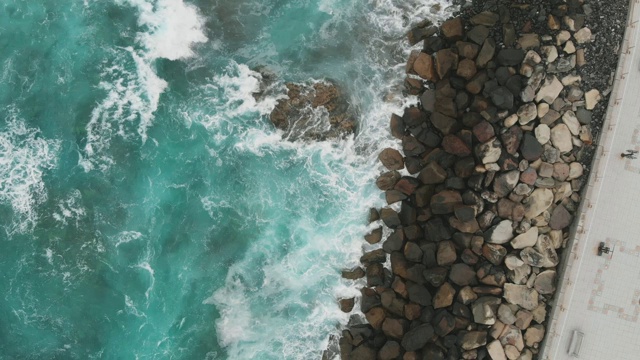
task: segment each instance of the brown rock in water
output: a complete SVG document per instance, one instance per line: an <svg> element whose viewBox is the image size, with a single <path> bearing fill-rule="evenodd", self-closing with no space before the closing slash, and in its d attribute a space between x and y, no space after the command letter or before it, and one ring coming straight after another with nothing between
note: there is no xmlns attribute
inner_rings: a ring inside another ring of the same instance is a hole
<svg viewBox="0 0 640 360"><path fill-rule="evenodd" d="M419 180L424 184L430 185L431 184L437 184L442 183L446 179L447 175L446 171L436 162L432 161L423 168L418 177Z"/></svg>
<svg viewBox="0 0 640 360"><path fill-rule="evenodd" d="M446 77L451 70L457 68L458 62L458 55L454 53L451 49L441 49L436 54L436 69L438 74L440 78Z"/></svg>
<svg viewBox="0 0 640 360"><path fill-rule="evenodd" d="M463 57L467 59L474 60L477 55L479 51L479 46L475 44L469 42L465 42L459 41L455 43L458 50L458 54Z"/></svg>
<svg viewBox="0 0 640 360"><path fill-rule="evenodd" d="M413 70L422 78L435 83L439 80L436 70L433 58L431 55L421 52L414 62L413 66Z"/></svg>
<svg viewBox="0 0 640 360"><path fill-rule="evenodd" d="M351 312L354 306L354 298L351 298L347 299L340 299L339 302L341 310L342 311L346 313L347 313Z"/></svg>
<svg viewBox="0 0 640 360"><path fill-rule="evenodd" d="M442 34L446 39L451 41L460 40L464 33L464 27L462 21L462 19L458 17L459 18L455 18L445 21L441 26L441 30Z"/></svg>
<svg viewBox="0 0 640 360"><path fill-rule="evenodd" d="M384 191L388 190L393 189L401 177L399 173L395 170L381 174L376 181L376 184L379 189Z"/></svg>
<svg viewBox="0 0 640 360"><path fill-rule="evenodd" d="M407 320L403 319L389 318L387 317L384 321L382 325L382 330L386 336L391 338L398 339L402 339L403 336L408 326Z"/></svg>
<svg viewBox="0 0 640 360"><path fill-rule="evenodd" d="M341 276L346 279L353 280L359 279L364 277L366 275L365 274L364 270L360 267L356 267L355 269L347 270L343 270Z"/></svg>
<svg viewBox="0 0 640 360"><path fill-rule="evenodd" d="M471 79L476 73L477 71L476 66L474 61L469 59L464 59L458 63L458 66L456 74L461 77L467 80Z"/></svg>
<svg viewBox="0 0 640 360"><path fill-rule="evenodd" d="M395 341L387 341L383 347L379 350L378 355L378 360L391 360L398 359L401 353L401 348L399 343Z"/></svg>
<svg viewBox="0 0 640 360"><path fill-rule="evenodd" d="M404 162L402 154L398 150L390 148L386 148L380 153L378 157L382 164L390 170L400 170L404 168Z"/></svg>
<svg viewBox="0 0 640 360"><path fill-rule="evenodd" d="M435 295L433 299L433 305L435 309L443 308L449 306L453 303L453 299L455 295L455 290L449 283L445 282L438 290Z"/></svg>
<svg viewBox="0 0 640 360"><path fill-rule="evenodd" d="M284 131L286 139L295 140L299 139L312 140L321 140L329 138L339 138L354 132L356 128L356 115L339 86L331 80L309 84L286 83L288 99L280 99L270 115L271 120L275 127ZM328 112L326 118L318 118L316 109L322 107Z"/></svg>
<svg viewBox="0 0 640 360"><path fill-rule="evenodd" d="M458 136L449 134L445 136L442 141L442 146L444 150L448 153L461 157L465 157L471 155L471 150L467 144L461 139Z"/></svg>
<svg viewBox="0 0 640 360"><path fill-rule="evenodd" d="M452 190L444 190L432 196L430 204L432 212L435 214L448 214L453 212L456 206L462 203L462 199L461 194L457 192Z"/></svg>

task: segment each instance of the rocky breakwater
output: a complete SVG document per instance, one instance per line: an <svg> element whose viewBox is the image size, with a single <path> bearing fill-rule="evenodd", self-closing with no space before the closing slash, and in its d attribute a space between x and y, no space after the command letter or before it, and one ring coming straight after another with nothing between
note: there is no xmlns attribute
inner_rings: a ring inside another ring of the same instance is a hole
<svg viewBox="0 0 640 360"><path fill-rule="evenodd" d="M438 28L415 28L409 35L410 41L423 40L423 50L412 52L407 64L406 91L420 97L420 106L406 108L402 115L391 115L390 132L401 141L402 150L387 148L378 157L387 170L377 179L377 185L384 193L389 207L371 210L369 221L381 225L364 237L368 243L382 245L361 257L363 267L342 272L347 279L367 278L358 303L367 323L352 322L339 342L342 359L430 359L536 359L545 331L546 316L556 289L559 252L565 248L585 180L584 155L594 142L590 125L594 108L603 106L600 91L582 86L580 68L586 63L585 50L595 38L585 24L585 11L580 1L551 4L543 24L514 20L509 13L518 7L497 7L495 11L479 11L448 20ZM341 299L342 310L351 312L355 299Z"/></svg>

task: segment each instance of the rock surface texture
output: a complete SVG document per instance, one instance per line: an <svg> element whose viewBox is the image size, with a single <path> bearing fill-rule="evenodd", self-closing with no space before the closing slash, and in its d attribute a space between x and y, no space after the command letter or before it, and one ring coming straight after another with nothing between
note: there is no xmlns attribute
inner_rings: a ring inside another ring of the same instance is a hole
<svg viewBox="0 0 640 360"><path fill-rule="evenodd" d="M421 104L391 117L391 131L401 142L402 153L387 148L379 158L386 168L376 183L388 199L401 205L371 211L381 216L369 219L386 227L380 249L366 251L361 260L366 271L344 271L350 279L365 275L368 286L361 289L361 298L357 302L367 321L363 323L355 314L339 342L341 359L537 359L546 330L546 319L561 273L558 266L580 204L581 196L610 91L603 74L614 70L617 56L601 55L609 69L594 70L592 63L603 47L596 47L601 35L612 52L615 36L606 38L592 6L588 1L537 1L536 5L499 1L476 1L436 29L426 22L409 33L410 43L424 42L423 50L413 52L407 65L407 94L420 96ZM366 235L367 242L379 241L379 228ZM340 301L343 308L350 309L351 299ZM624 21L613 32L622 35ZM381 269L387 259L390 268Z"/></svg>

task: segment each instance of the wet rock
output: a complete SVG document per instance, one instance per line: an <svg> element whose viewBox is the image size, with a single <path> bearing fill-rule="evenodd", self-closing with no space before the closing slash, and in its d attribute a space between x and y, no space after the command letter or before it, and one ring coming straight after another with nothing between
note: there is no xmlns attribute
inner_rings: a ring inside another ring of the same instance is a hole
<svg viewBox="0 0 640 360"><path fill-rule="evenodd" d="M477 25L472 28L467 32L467 36L470 40L479 45L483 45L484 42L487 38L489 34L489 30L486 26L482 25ZM495 43L494 46L495 48Z"/></svg>
<svg viewBox="0 0 640 360"><path fill-rule="evenodd" d="M503 49L499 51L499 52L496 58L497 63L501 65L508 66L515 66L520 64L524 60L525 54L523 50L519 49Z"/></svg>
<svg viewBox="0 0 640 360"><path fill-rule="evenodd" d="M379 350L378 355L378 359L383 360L394 360L400 357L401 353L400 343L399 345L397 341L387 341L383 347Z"/></svg>
<svg viewBox="0 0 640 360"><path fill-rule="evenodd" d="M451 70L457 68L458 62L458 55L454 53L451 49L441 49L436 54L436 69L438 74L440 78L445 78Z"/></svg>
<svg viewBox="0 0 640 360"><path fill-rule="evenodd" d="M471 60L475 59L479 52L480 48L478 45L468 42L459 41L455 43L458 50L458 54L463 57Z"/></svg>
<svg viewBox="0 0 640 360"><path fill-rule="evenodd" d="M451 305L453 301L455 294L455 290L449 283L445 282L437 291L433 299L433 307L436 309L447 307Z"/></svg>
<svg viewBox="0 0 640 360"><path fill-rule="evenodd" d="M403 336L407 327L407 321L403 319L389 318L388 316L384 321L382 325L382 330L388 338L398 339L402 339Z"/></svg>
<svg viewBox="0 0 640 360"><path fill-rule="evenodd" d="M339 302L340 308L343 312L347 313L351 312L354 306L354 298L349 298L347 299L340 299Z"/></svg>
<svg viewBox="0 0 640 360"><path fill-rule="evenodd" d="M424 184L437 184L442 183L446 179L447 175L446 171L436 162L432 161L419 173L418 179Z"/></svg>
<svg viewBox="0 0 640 360"><path fill-rule="evenodd" d="M366 345L361 345L351 352L350 357L351 360L370 360L375 358L376 354L375 350L372 349Z"/></svg>
<svg viewBox="0 0 640 360"><path fill-rule="evenodd" d="M432 303L431 295L427 289L423 286L419 284L414 283L410 283L407 287L408 295L411 301L423 306L430 306Z"/></svg>
<svg viewBox="0 0 640 360"><path fill-rule="evenodd" d="M467 144L461 139L457 136L453 135L446 135L442 141L442 147L446 152L456 156L463 157L471 155L471 150Z"/></svg>
<svg viewBox="0 0 640 360"><path fill-rule="evenodd" d="M458 64L456 74L461 77L467 80L469 80L475 75L477 71L475 62L473 60L467 59L462 59Z"/></svg>
<svg viewBox="0 0 640 360"><path fill-rule="evenodd" d="M366 312L365 315L366 318L368 323L375 329L380 329L386 317L386 314L383 308L379 307L374 307Z"/></svg>
<svg viewBox="0 0 640 360"><path fill-rule="evenodd" d="M400 170L404 168L404 162L402 154L398 150L390 148L386 148L380 153L378 158L387 169L392 170Z"/></svg>
<svg viewBox="0 0 640 360"><path fill-rule="evenodd" d="M380 175L376 181L376 186L381 190L389 190L393 189L400 178L400 173L396 171L390 171Z"/></svg>
<svg viewBox="0 0 640 360"><path fill-rule="evenodd" d="M352 280L356 280L364 277L366 275L365 274L364 270L360 267L356 267L356 268L348 270L344 270L341 272L341 276L346 279Z"/></svg>
<svg viewBox="0 0 640 360"><path fill-rule="evenodd" d="M453 242L449 241L443 241L438 244L437 261L438 265L443 266L447 266L452 264L456 261L457 257L456 250Z"/></svg>
<svg viewBox="0 0 640 360"><path fill-rule="evenodd" d="M447 135L455 132L458 130L459 126L457 122L454 118L447 116L438 112L432 114L430 121L437 130L439 130L443 135Z"/></svg>
<svg viewBox="0 0 640 360"><path fill-rule="evenodd" d="M459 286L473 285L477 284L476 276L476 272L469 265L462 263L457 263L452 266L449 275L449 279L455 284Z"/></svg>
<svg viewBox="0 0 640 360"><path fill-rule="evenodd" d="M434 335L434 330L432 324L423 324L418 326L407 332L404 336L402 340L402 347L407 351L416 351L424 347L427 343Z"/></svg>
<svg viewBox="0 0 640 360"><path fill-rule="evenodd" d="M356 114L342 90L337 84L331 81L323 81L312 84L287 83L287 98L279 100L270 115L270 119L275 127L285 132L285 138L291 140L304 139L321 140L329 138L339 138L354 132L356 128ZM319 119L317 113L318 108L325 108L327 116Z"/></svg>
<svg viewBox="0 0 640 360"><path fill-rule="evenodd" d="M470 20L471 24L476 25L484 25L490 27L494 26L498 21L499 19L499 15L492 12L486 11L484 11L477 14L470 18Z"/></svg>
<svg viewBox="0 0 640 360"><path fill-rule="evenodd" d="M477 138L479 142L484 143L492 139L495 135L495 131L493 127L489 122L485 121L481 121L480 123L476 124L473 128L473 135Z"/></svg>
<svg viewBox="0 0 640 360"><path fill-rule="evenodd" d="M401 222L397 212L392 209L388 208L385 208L381 209L380 214L381 218L385 225L386 225L391 228L395 228L401 225Z"/></svg>
<svg viewBox="0 0 640 360"><path fill-rule="evenodd" d="M482 346L486 345L487 339L487 335L486 331L469 331L463 335L462 339L460 343L461 348L465 350L469 350L476 349Z"/></svg>
<svg viewBox="0 0 640 360"><path fill-rule="evenodd" d="M431 209L434 214L448 214L453 212L456 205L461 204L462 200L460 193L450 190L444 190L434 195L431 199L430 205Z"/></svg>
<svg viewBox="0 0 640 360"><path fill-rule="evenodd" d="M456 18L450 19L444 22L441 26L441 30L442 34L446 39L451 41L460 40L464 33L464 28L462 20L460 17Z"/></svg>
<svg viewBox="0 0 640 360"><path fill-rule="evenodd" d="M436 71L434 59L431 55L421 52L414 62L413 66L413 70L422 78L429 81L435 83L439 80L438 75Z"/></svg>
<svg viewBox="0 0 640 360"><path fill-rule="evenodd" d="M425 27L416 27L411 30L408 34L408 40L411 46L416 44L424 39L429 38L437 32L437 27L433 26L429 26Z"/></svg>
<svg viewBox="0 0 640 360"><path fill-rule="evenodd" d="M476 59L476 64L478 68L485 68L494 55L495 54L496 46L495 40L488 38L482 43L482 47Z"/></svg>
<svg viewBox="0 0 640 360"><path fill-rule="evenodd" d="M499 109L503 109L507 110L512 108L514 104L514 95L508 88L500 86L502 87L498 87L491 92L491 99L495 106L499 108Z"/></svg>

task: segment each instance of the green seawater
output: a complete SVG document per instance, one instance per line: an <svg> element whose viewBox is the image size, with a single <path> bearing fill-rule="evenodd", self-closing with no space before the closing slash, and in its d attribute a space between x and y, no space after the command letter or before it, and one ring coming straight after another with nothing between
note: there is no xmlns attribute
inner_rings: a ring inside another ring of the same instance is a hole
<svg viewBox="0 0 640 360"><path fill-rule="evenodd" d="M338 297L358 295L355 285L340 278L340 269L356 265L363 248L367 208L384 205L380 192L371 184L380 171L376 156L381 148L398 145L387 133L388 116L412 101L398 98L404 74L402 63L410 50L402 43L406 29L424 18L441 19L452 10L446 1L344 0L37 0L5 0L0 6L0 359L317 359L350 318L336 307ZM284 81L310 81L331 77L341 83L360 115L360 131L346 140L309 143L285 141L269 122L268 114L284 91ZM262 84L257 67L266 67L278 77L263 97L253 97Z"/></svg>

